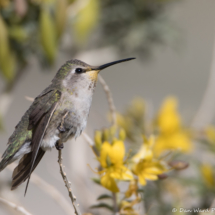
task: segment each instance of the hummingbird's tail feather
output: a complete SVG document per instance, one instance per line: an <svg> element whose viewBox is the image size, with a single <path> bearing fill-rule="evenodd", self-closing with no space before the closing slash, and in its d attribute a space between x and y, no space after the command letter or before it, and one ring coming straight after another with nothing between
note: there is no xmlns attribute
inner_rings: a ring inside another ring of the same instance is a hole
<svg viewBox="0 0 215 215"><path fill-rule="evenodd" d="M0 172L6 168L7 166L8 165L12 163L15 159L14 156L9 157L9 158L3 155L2 154L2 159L0 163Z"/></svg>
<svg viewBox="0 0 215 215"><path fill-rule="evenodd" d="M20 159L24 155L30 152L31 150L31 143L30 141L26 141L19 149L14 152L11 153L12 149L11 150L12 146L11 148L12 145L10 144L2 156L2 160L0 162L0 172L8 165L15 161L16 160Z"/></svg>
<svg viewBox="0 0 215 215"><path fill-rule="evenodd" d="M0 172L7 166L8 162L4 159L2 159L2 161L0 163Z"/></svg>
<svg viewBox="0 0 215 215"><path fill-rule="evenodd" d="M11 190L13 190L15 189L22 183L27 179L34 170L42 158L45 153L46 152L41 149L39 149L37 156L35 160L34 165L32 171L31 170L31 166L32 152L29 153L23 156L23 157L19 162L18 166L14 169L12 179L12 183Z"/></svg>

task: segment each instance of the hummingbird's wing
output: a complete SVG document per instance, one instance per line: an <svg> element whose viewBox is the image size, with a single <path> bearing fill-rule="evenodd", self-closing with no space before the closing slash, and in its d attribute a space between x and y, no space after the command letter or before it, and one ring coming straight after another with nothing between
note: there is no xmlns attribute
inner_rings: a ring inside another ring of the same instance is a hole
<svg viewBox="0 0 215 215"><path fill-rule="evenodd" d="M26 193L30 178L31 174L36 166L38 164L45 152L44 152L40 148L45 132L49 124L51 118L59 102L61 96L61 92L57 90L51 90L46 93L41 95L35 99L34 103L34 107L31 112L29 116L29 124L28 129L33 131L32 132L32 139L31 141L32 151L24 156L20 161L18 166L17 167L14 171L13 176L12 189L14 189L28 178L28 181L26 187L25 193Z"/></svg>
<svg viewBox="0 0 215 215"><path fill-rule="evenodd" d="M13 133L10 137L8 141L8 146L2 156L2 160L0 162L0 172L9 164L16 160L16 159L20 157L14 158L15 157L16 157L20 150L23 150L23 154L25 149L25 144L27 143L31 143L32 137L32 130L28 130L29 124L29 116L32 112L39 104L42 108L42 104L46 104L47 100L52 94L54 90L50 87L48 87L39 95L37 99L36 98L30 107L25 113L18 124L17 124ZM39 99L40 97L41 99L40 105L39 103ZM22 149L23 146L24 148Z"/></svg>
<svg viewBox="0 0 215 215"><path fill-rule="evenodd" d="M15 189L29 177L29 174L31 167L32 152L29 153L24 155L20 161L19 160L19 165L14 169L12 177L12 183L11 190L13 190ZM41 149L39 149L32 171L32 173L42 158L45 153L46 152Z"/></svg>

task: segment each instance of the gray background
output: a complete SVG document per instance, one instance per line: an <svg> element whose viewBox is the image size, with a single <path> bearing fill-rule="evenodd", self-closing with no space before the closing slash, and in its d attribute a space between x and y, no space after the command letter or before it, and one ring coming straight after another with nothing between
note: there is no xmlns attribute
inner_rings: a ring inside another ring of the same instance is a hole
<svg viewBox="0 0 215 215"><path fill-rule="evenodd" d="M180 102L180 110L188 124L191 120L199 106L208 82L209 74L211 66L212 56L213 41L215 37L215 0L184 0L170 8L168 12L174 22L180 33L180 37L174 49L166 46L158 47L153 51L154 55L150 61L144 62L137 60L114 66L103 71L102 75L108 84L112 92L115 103L118 110L122 110L134 97L141 96L153 105L154 110L158 109L159 105L166 96L171 95L177 96ZM86 211L88 206L96 202L96 197L95 193L103 191L100 188L92 183L89 178L97 176L87 166L88 162L93 169L97 166L92 151L81 136L76 141L68 142L63 152L64 156L64 162L68 175L71 180L73 189L82 208L82 212ZM30 102L25 100L24 95L33 97L37 96L50 82L57 70L65 61L74 57L59 53L58 63L53 68L45 73L41 73L36 60L32 59L30 64L27 69L31 72L26 74L17 86L14 92L14 99L5 117L5 133L0 133L0 152L3 153L6 147L7 139L13 131L14 127L30 104ZM14 191L8 191L9 187L5 187L5 198L13 200L22 205L33 214L63 214L62 209L48 196L31 182L29 188L26 198L23 197L25 185L24 184ZM67 191L64 187L62 179L59 173L59 167L57 163L57 152L54 148L51 152L47 152L40 164L37 168L35 172L46 181L53 185L67 198ZM86 131L92 138L94 130L102 127L108 124L106 120L106 115L108 108L104 93L99 83L95 93ZM80 54L77 58L91 64L99 65L119 58L111 47L106 49ZM11 177L11 172L5 169L0 175L0 183L5 184ZM7 214L7 210L0 206L0 215ZM14 192L18 198L13 195ZM1 79L0 84L2 86Z"/></svg>

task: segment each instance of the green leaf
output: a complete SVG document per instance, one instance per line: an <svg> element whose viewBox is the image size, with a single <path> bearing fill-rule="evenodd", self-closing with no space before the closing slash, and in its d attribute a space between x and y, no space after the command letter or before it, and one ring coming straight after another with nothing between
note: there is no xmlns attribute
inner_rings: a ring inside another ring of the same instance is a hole
<svg viewBox="0 0 215 215"><path fill-rule="evenodd" d="M92 179L96 184L101 185L100 178L92 178Z"/></svg>
<svg viewBox="0 0 215 215"><path fill-rule="evenodd" d="M113 207L105 203L99 203L101 204L93 205L89 208L105 208L111 211L113 211Z"/></svg>
<svg viewBox="0 0 215 215"><path fill-rule="evenodd" d="M113 197L107 194L103 194L101 195L96 199L98 200L107 199L111 199Z"/></svg>
<svg viewBox="0 0 215 215"><path fill-rule="evenodd" d="M50 63L53 63L55 59L57 51L57 36L55 23L51 15L50 9L46 7L48 6L45 6L41 8L41 10L39 20L40 30L41 42L46 56Z"/></svg>
<svg viewBox="0 0 215 215"><path fill-rule="evenodd" d="M87 39L89 34L96 25L98 21L99 15L99 0L88 0L86 4L84 6L78 13L76 18L76 22L74 24L74 29L76 36L77 41L79 44L80 45L84 43Z"/></svg>
<svg viewBox="0 0 215 215"><path fill-rule="evenodd" d="M8 30L5 22L1 16L0 14L0 72L8 82L12 81L15 75L15 57L13 53L11 52L10 47L8 34Z"/></svg>
<svg viewBox="0 0 215 215"><path fill-rule="evenodd" d="M57 0L56 3L55 21L57 35L58 39L60 38L65 28L67 16L67 12L68 2L67 0Z"/></svg>

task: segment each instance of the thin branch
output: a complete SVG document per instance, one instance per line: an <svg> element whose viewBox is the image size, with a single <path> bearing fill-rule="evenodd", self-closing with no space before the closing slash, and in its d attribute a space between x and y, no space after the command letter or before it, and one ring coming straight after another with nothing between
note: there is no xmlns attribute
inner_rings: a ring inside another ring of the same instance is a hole
<svg viewBox="0 0 215 215"><path fill-rule="evenodd" d="M71 212L73 209L67 200L54 186L50 185L45 181L38 176L39 175L33 174L32 173L31 182L32 182L42 190L52 197L59 205L64 211L66 214L71 215Z"/></svg>
<svg viewBox="0 0 215 215"><path fill-rule="evenodd" d="M198 110L195 116L194 117L192 124L193 127L196 128L200 129L207 125L211 123L214 118L215 112L215 98L214 94L215 90L215 38L214 40L213 49L211 66L210 73L206 90L203 97L202 101Z"/></svg>
<svg viewBox="0 0 215 215"><path fill-rule="evenodd" d="M90 146L91 147L95 146L94 145L94 142L86 132L83 132L82 134L83 136L86 141L86 143L87 141Z"/></svg>
<svg viewBox="0 0 215 215"><path fill-rule="evenodd" d="M71 199L75 212L76 215L81 215L80 209L78 204L76 202L76 197L73 195L71 187L71 182L69 182L69 180L67 178L66 174L63 169L63 167L62 160L63 160L62 156L62 152L60 149L58 152L58 161L60 168L60 172L64 181L66 187L68 191L70 199Z"/></svg>
<svg viewBox="0 0 215 215"><path fill-rule="evenodd" d="M98 77L101 84L106 94L109 106L110 111L112 116L112 124L115 125L117 124L116 115L116 110L113 99L111 92L108 86L105 81L100 74Z"/></svg>
<svg viewBox="0 0 215 215"><path fill-rule="evenodd" d="M71 210L72 212L73 208L68 202L66 198L53 186L49 184L37 175L34 173L32 173L31 178L31 182L33 183L44 192L47 194L56 201L57 204L63 209L66 214L71 215ZM6 167L11 171L13 171L17 164L13 163Z"/></svg>
<svg viewBox="0 0 215 215"><path fill-rule="evenodd" d="M0 203L6 204L5 205L10 207L24 215L33 215L26 210L26 209L11 202L7 200L0 197Z"/></svg>
<svg viewBox="0 0 215 215"><path fill-rule="evenodd" d="M28 101L33 102L34 100L34 98L33 97L25 96L25 99Z"/></svg>
<svg viewBox="0 0 215 215"><path fill-rule="evenodd" d="M215 208L215 199L213 199L212 203L209 209L209 211L212 211L213 208Z"/></svg>

